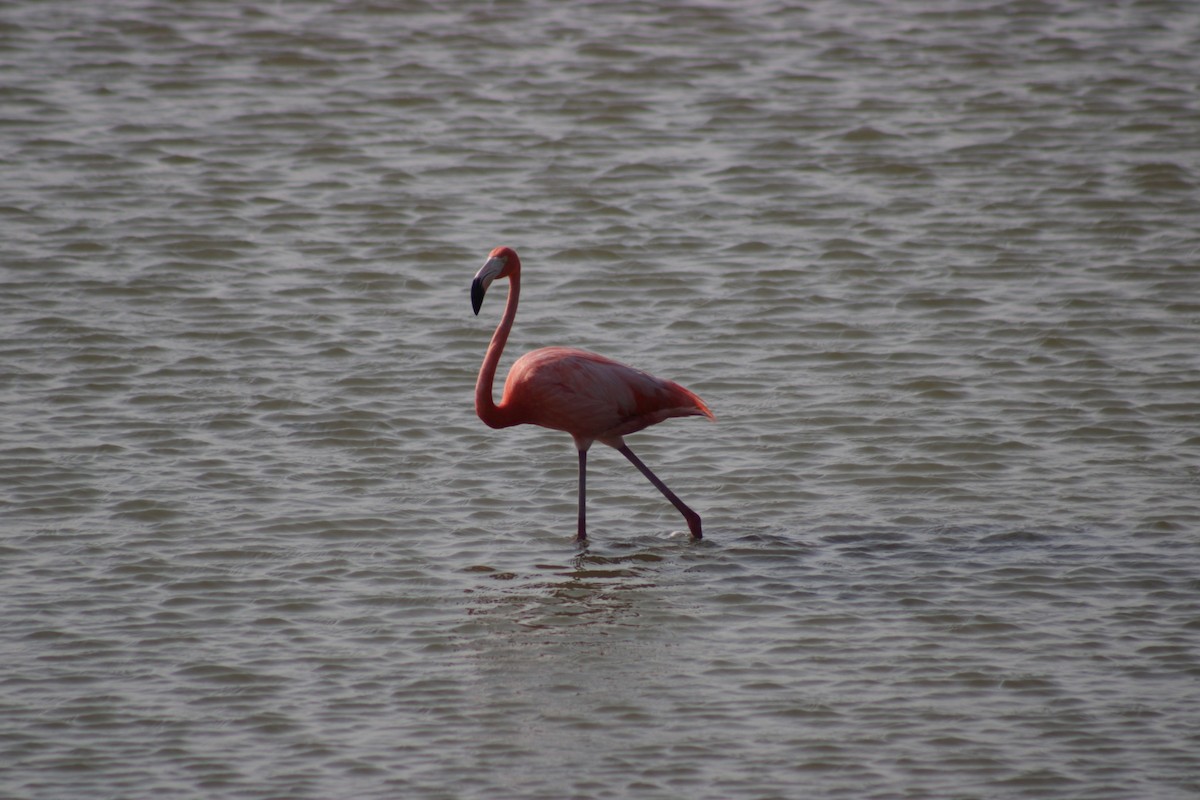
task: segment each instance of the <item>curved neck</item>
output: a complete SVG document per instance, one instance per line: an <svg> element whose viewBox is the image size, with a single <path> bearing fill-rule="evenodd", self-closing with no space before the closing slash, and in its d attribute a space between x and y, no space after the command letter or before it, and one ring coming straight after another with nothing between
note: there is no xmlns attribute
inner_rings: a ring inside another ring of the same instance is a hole
<svg viewBox="0 0 1200 800"><path fill-rule="evenodd" d="M516 316L520 288L519 271L513 271L509 277L509 289L505 310L500 322L494 333L478 375L475 392L476 411L480 419L490 427L498 428L514 424L509 418L508 409L502 405L498 406L493 400L492 387L500 358Z"/></svg>

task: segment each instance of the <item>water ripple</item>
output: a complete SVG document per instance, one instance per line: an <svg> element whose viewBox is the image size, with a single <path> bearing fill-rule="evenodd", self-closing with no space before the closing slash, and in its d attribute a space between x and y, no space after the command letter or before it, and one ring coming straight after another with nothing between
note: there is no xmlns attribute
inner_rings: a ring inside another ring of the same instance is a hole
<svg viewBox="0 0 1200 800"><path fill-rule="evenodd" d="M887 15L868 3L657 4L527 2L453 7L418 1L263 6L44 3L6 8L0 319L0 490L4 739L0 795L16 797L694 797L837 796L1173 798L1196 792L1196 689L1198 451L1195 24L1181 6L923 4ZM592 348L684 383L706 398L720 423L676 420L634 438L639 454L704 515L707 539L690 543L673 511L623 460L600 448L589 463L591 545L572 546L576 473L570 440L550 431L485 429L473 415L473 380L500 303L471 316L468 279L489 247L504 243L522 251L528 282L508 356L549 343Z"/></svg>

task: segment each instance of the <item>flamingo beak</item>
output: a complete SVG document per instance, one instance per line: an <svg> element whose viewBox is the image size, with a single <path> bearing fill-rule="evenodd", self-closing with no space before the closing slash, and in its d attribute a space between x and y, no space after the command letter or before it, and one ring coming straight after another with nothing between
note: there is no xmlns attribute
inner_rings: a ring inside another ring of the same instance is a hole
<svg viewBox="0 0 1200 800"><path fill-rule="evenodd" d="M473 279L471 287L471 300L474 313L478 315L487 289L503 270L506 264L505 260L501 258L489 258Z"/></svg>

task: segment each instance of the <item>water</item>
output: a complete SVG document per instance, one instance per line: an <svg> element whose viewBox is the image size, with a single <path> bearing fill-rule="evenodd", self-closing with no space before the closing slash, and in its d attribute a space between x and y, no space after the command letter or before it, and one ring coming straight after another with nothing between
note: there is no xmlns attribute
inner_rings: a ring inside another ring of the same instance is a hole
<svg viewBox="0 0 1200 800"><path fill-rule="evenodd" d="M1184 798L1200 792L1200 171L1200 20L1189 3L704 3L313 3L8 3L1 7L0 415L0 796L15 798L785 798ZM589 550L573 547L575 460L568 436L538 429L487 430L473 415L473 379L503 302L499 285L473 318L468 283L489 249L504 242L523 254L525 293L507 359L549 343L587 347L679 381L705 398L719 421L671 420L629 442L705 518L706 541L689 543L676 512L614 452L592 451Z"/></svg>

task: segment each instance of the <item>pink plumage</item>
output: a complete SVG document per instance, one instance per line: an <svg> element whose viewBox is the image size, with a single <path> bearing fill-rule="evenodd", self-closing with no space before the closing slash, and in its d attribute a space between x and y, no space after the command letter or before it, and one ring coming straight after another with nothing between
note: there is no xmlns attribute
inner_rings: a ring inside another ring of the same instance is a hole
<svg viewBox="0 0 1200 800"><path fill-rule="evenodd" d="M672 417L701 415L713 418L712 414L697 396L677 383L662 379L594 353L562 347L547 347L524 354L512 367L507 377L501 403L520 407L525 422L571 433L578 443L595 441L610 444L620 438Z"/></svg>
<svg viewBox="0 0 1200 800"><path fill-rule="evenodd" d="M495 279L508 278L510 285L505 312L493 336L478 377L476 387L476 409L481 420L494 429L520 424L532 424L571 433L579 455L579 504L577 539L585 541L586 453L595 440L618 450L643 473L683 515L694 538L702 538L700 517L686 505L624 444L623 437L674 416L704 416L713 421L714 415L697 395L680 385L594 353L563 347L548 347L532 351L519 358L509 371L500 404L493 402L492 391L497 366L516 315L520 285L520 259L510 247L496 247L472 282L472 302L477 315L487 288Z"/></svg>

